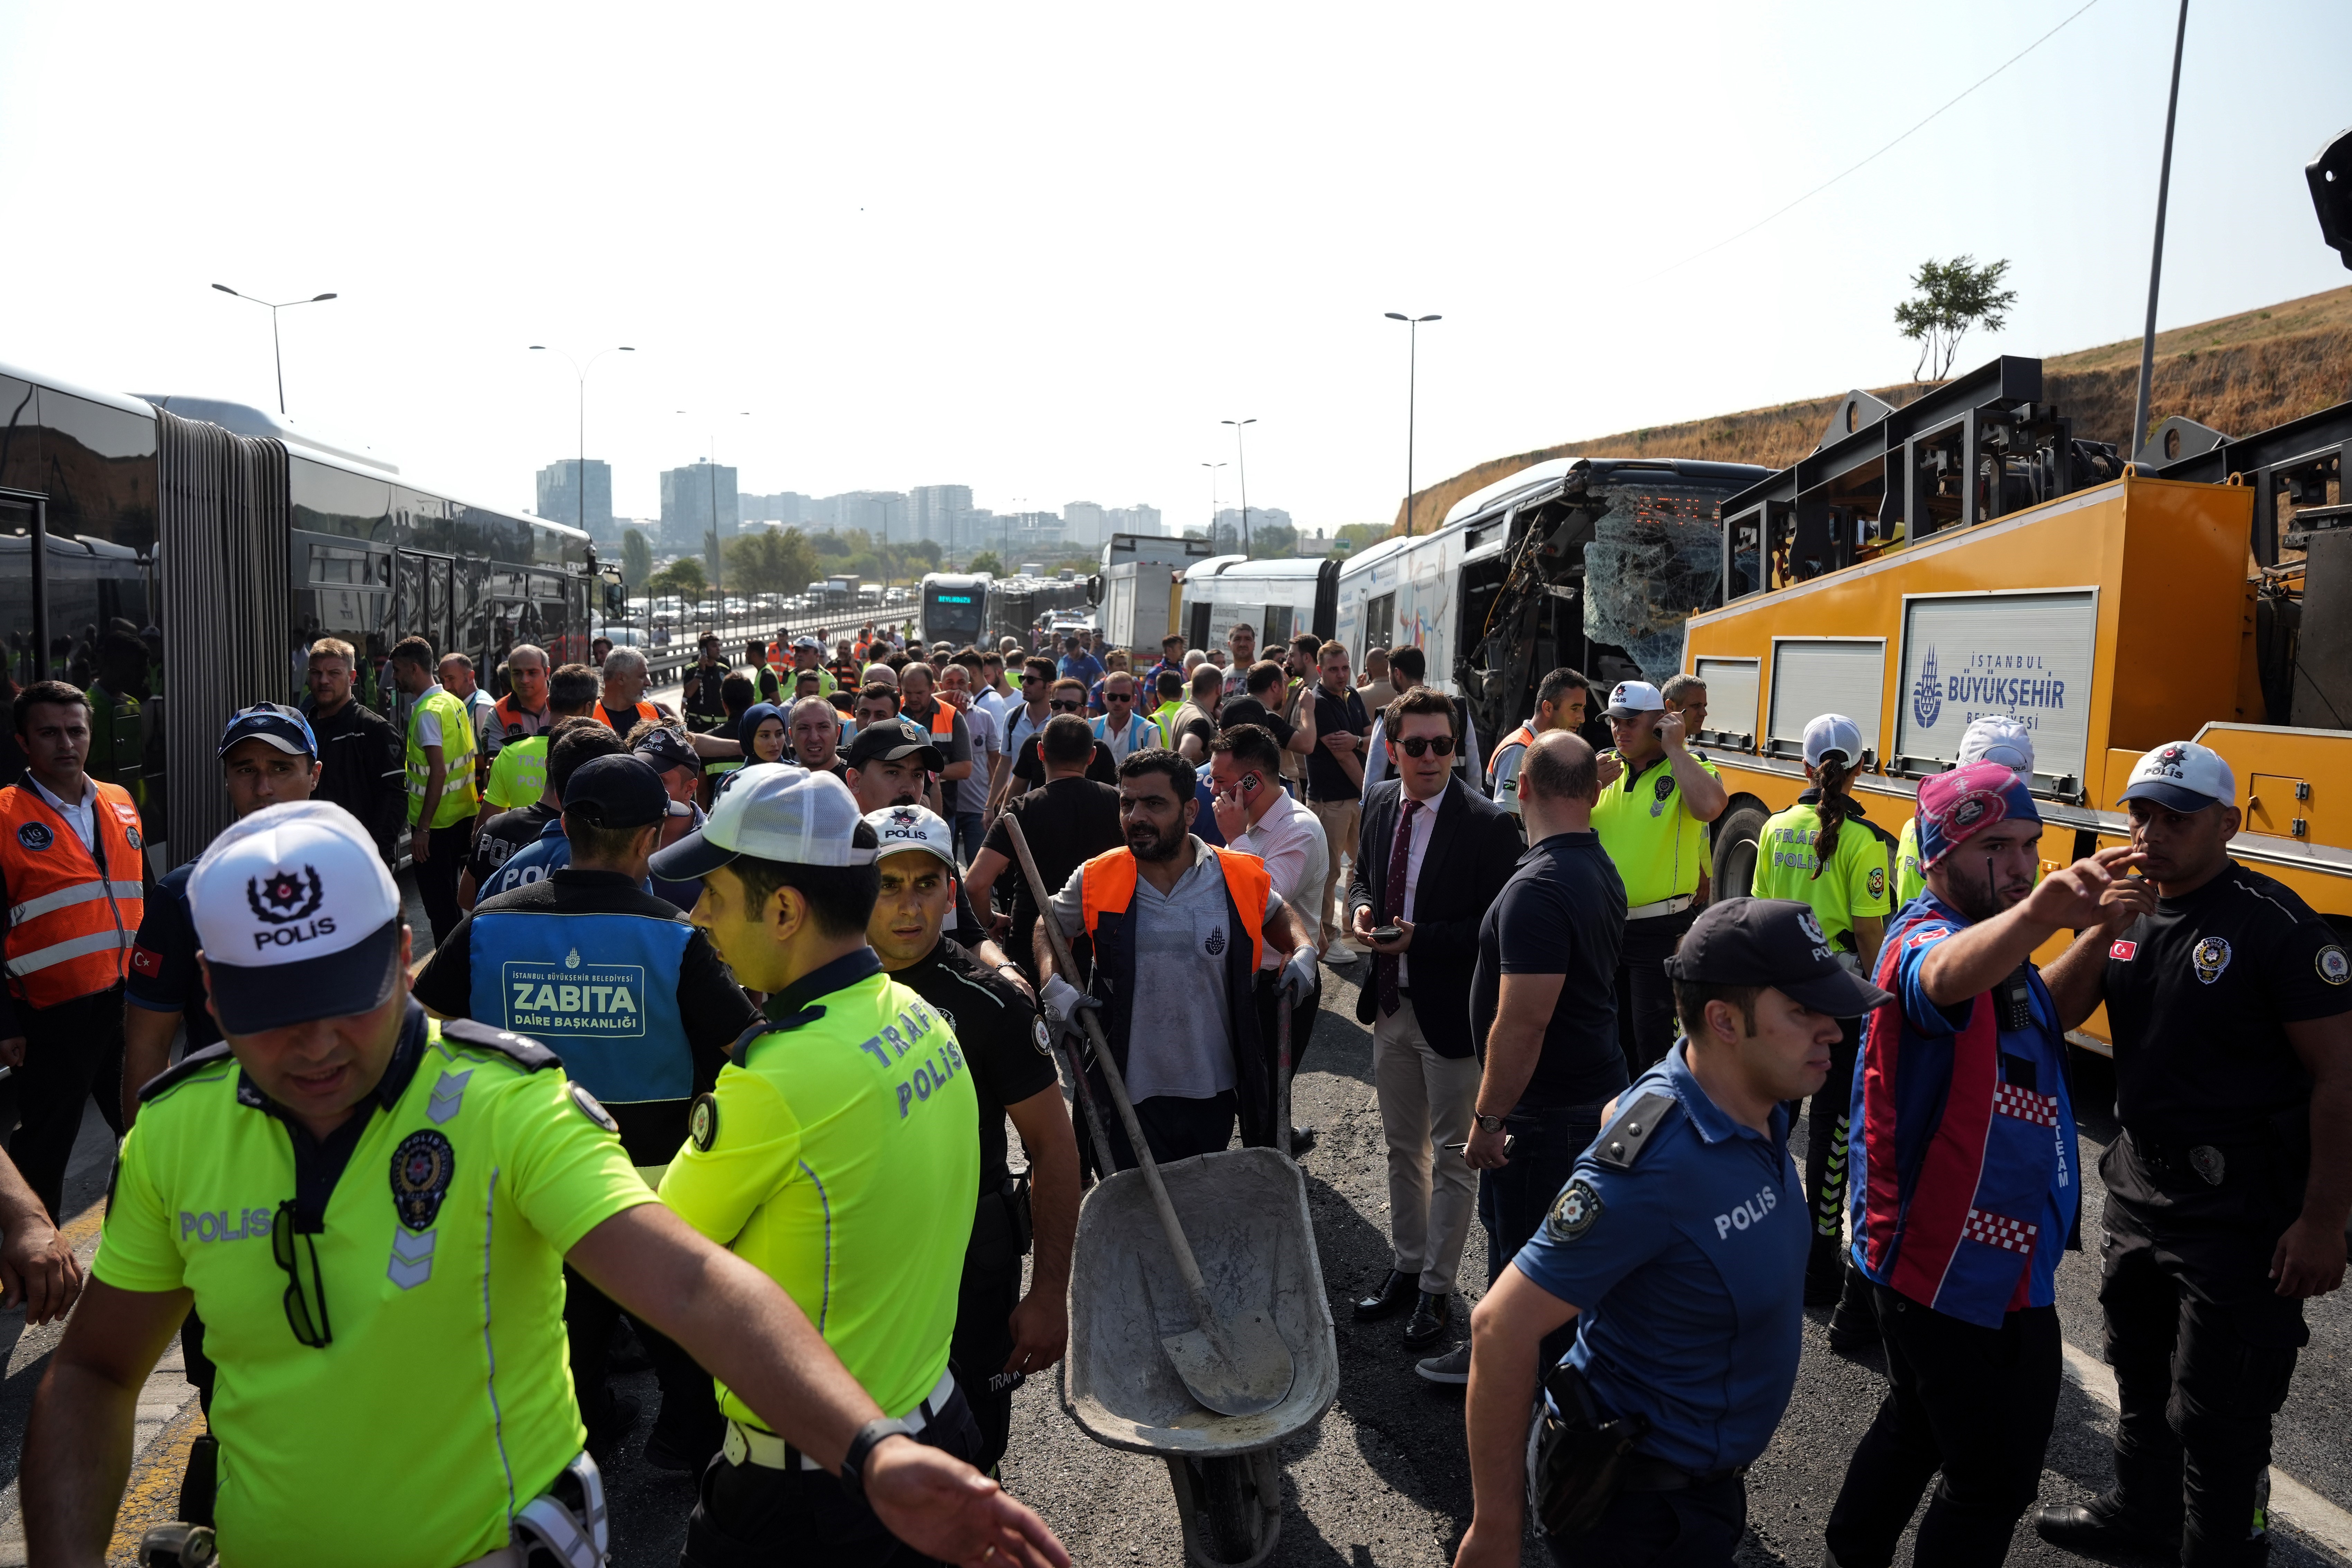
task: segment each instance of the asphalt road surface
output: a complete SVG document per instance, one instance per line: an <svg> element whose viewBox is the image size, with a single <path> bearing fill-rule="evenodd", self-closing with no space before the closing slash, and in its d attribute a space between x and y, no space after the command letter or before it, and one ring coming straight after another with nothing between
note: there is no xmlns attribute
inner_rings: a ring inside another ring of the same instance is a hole
<svg viewBox="0 0 2352 1568"><path fill-rule="evenodd" d="M1271 1563L1384 1568L1446 1563L1471 1514L1459 1391L1418 1380L1397 1320L1355 1325L1347 1303L1388 1265L1385 1184L1368 1032L1353 1023L1354 989L1328 973L1326 1004L1296 1084L1296 1118L1320 1133L1304 1165L1342 1372L1338 1401L1318 1424L1282 1446L1284 1521ZM1172 1491L1163 1463L1096 1446L1060 1408L1057 1373L1020 1390L1003 1480L1058 1531L1078 1563L1174 1566L1183 1562ZM1874 1414L1885 1388L1876 1352L1854 1361L1828 1352L1822 1311L1809 1312L1798 1388L1771 1447L1749 1476L1750 1531L1742 1563L1817 1564L1823 1525L1851 1451ZM2340 1294L2306 1309L2313 1333L2278 1425L2273 1472L2274 1565L2352 1564L2352 1312ZM2103 1404L2095 1252L2063 1261L2060 1307L2071 1366L2043 1468L2042 1501L2080 1500L2108 1482L2111 1380ZM605 1466L614 1517L615 1564L632 1568L675 1563L694 1491L692 1478L651 1470L639 1455L659 1394L649 1372L621 1380L646 1405L637 1429ZM202 1427L172 1355L142 1396L140 1446L113 1560L128 1563L138 1528L170 1517L188 1440ZM23 1560L15 1479L25 1415L58 1331L24 1331L20 1314L0 1314L0 1344L8 1347L0 1413L0 1568ZM87 1119L67 1197L85 1254L92 1247L111 1142L94 1113ZM2108 1135L2105 1065L2087 1059L2083 1074L2086 1216L2098 1214L2095 1155ZM1486 1270L1483 1237L1474 1226L1454 1321L1460 1331ZM2009 1562L2053 1567L2075 1562L2020 1528ZM1523 1561L1546 1564L1549 1553L1531 1540Z"/></svg>

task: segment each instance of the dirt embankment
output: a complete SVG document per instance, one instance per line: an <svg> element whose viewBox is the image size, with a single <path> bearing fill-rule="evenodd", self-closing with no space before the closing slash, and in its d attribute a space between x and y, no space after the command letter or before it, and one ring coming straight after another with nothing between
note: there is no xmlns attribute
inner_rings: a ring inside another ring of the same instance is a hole
<svg viewBox="0 0 2352 1568"><path fill-rule="evenodd" d="M2352 397L2352 286L2158 334L2150 419L2182 414L2234 436L2250 434ZM1494 458L1416 492L1415 531L1426 531L1462 497L1536 462L1564 457L1673 457L1786 467L1813 450L1842 394L1602 437ZM2139 341L2135 338L2044 359L2044 395L2073 420L2077 437L2125 444L2136 398ZM1934 384L1912 383L1869 390L1899 406L1932 389ZM1394 529L1401 531L1405 510L1401 502Z"/></svg>

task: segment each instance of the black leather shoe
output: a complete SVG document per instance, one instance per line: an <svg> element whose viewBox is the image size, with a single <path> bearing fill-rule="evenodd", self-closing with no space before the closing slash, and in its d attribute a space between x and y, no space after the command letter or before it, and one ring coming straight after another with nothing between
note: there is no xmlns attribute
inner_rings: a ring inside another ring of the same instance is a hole
<svg viewBox="0 0 2352 1568"><path fill-rule="evenodd" d="M1811 1247L1804 1279L1802 1305L1807 1308L1835 1307L1841 1299L1847 1259L1839 1237L1815 1235Z"/></svg>
<svg viewBox="0 0 2352 1568"><path fill-rule="evenodd" d="M2117 1506L2111 1497L2100 1497L2088 1503L2043 1505L2035 1515L2034 1527L2042 1541L2074 1552L2159 1555L2176 1560L2180 1550L2180 1528L2140 1521Z"/></svg>
<svg viewBox="0 0 2352 1568"><path fill-rule="evenodd" d="M1871 1289L1867 1278L1849 1260L1846 1266L1841 1294L1828 1326L1828 1342L1834 1354L1856 1356L1880 1344L1881 1331L1871 1298Z"/></svg>
<svg viewBox="0 0 2352 1568"><path fill-rule="evenodd" d="M1373 1321L1391 1315L1410 1302L1415 1291L1415 1277L1391 1268L1373 1292L1356 1300L1351 1313L1357 1321Z"/></svg>
<svg viewBox="0 0 2352 1568"><path fill-rule="evenodd" d="M1438 1294L1419 1290L1413 1311L1404 1330L1402 1342L1409 1349L1419 1349L1433 1343L1446 1334L1450 1322L1450 1293Z"/></svg>
<svg viewBox="0 0 2352 1568"><path fill-rule="evenodd" d="M1290 1154L1294 1161L1301 1160L1316 1147L1318 1136L1317 1129L1310 1127L1297 1127L1292 1129L1290 1135Z"/></svg>

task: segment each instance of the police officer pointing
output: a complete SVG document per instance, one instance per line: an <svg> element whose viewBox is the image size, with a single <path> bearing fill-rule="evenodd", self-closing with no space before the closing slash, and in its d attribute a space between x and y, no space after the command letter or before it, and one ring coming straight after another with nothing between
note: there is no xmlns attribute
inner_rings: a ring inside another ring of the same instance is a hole
<svg viewBox="0 0 2352 1568"><path fill-rule="evenodd" d="M532 1542L554 1544L568 1563L602 1560L602 1494L565 1373L559 1272L563 1260L677 1340L820 1465L842 1469L891 1525L930 1554L970 1563L1066 1562L1040 1522L966 1466L897 1436L785 1294L661 1209L629 1163L604 1110L535 1042L472 1024L435 1025L406 994L408 941L397 890L360 824L336 806L310 803L272 807L236 823L206 850L189 886L213 1008L227 1038L157 1079L121 1152L93 1277L41 1384L27 1434L21 1490L32 1560L92 1568L106 1559L141 1386L193 1300L206 1318L220 1379L211 1423L223 1448L218 1545L230 1563L517 1565Z"/></svg>
<svg viewBox="0 0 2352 1568"><path fill-rule="evenodd" d="M1532 1480L1556 1560L1634 1566L1671 1556L1677 1568L1730 1563L1746 1524L1745 1469L1765 1448L1794 1387L1810 1231L1802 1185L1786 1149L1789 1103L1822 1088L1843 1018L1866 1012L1888 998L1841 965L1797 901L1732 899L1704 910L1666 963L1690 1033L1619 1098L1615 1117L1581 1157L1542 1226L1475 1310L1466 1412L1475 1510L1454 1568L1518 1563L1526 1489ZM1541 1339L1575 1318L1576 1342L1557 1369L1538 1365ZM1528 1409L1542 1379L1544 1442L1530 1477ZM1591 1458L1630 1438L1633 1450L1601 1477Z"/></svg>
<svg viewBox="0 0 2352 1568"><path fill-rule="evenodd" d="M2352 960L2329 926L2283 884L2231 861L2227 846L2241 824L2230 766L2205 746L2180 742L2146 753L2122 793L2145 876L2117 885L2105 922L2087 930L2046 975L2063 1014L2081 1017L2104 999L2112 1028L2120 1135L2105 1152L2101 1303L2120 1399L2114 1489L2088 1503L2044 1506L2035 1522L2043 1539L2075 1549L2156 1549L2192 1568L2261 1562L2268 1550L2260 1488L2271 1452L2271 1426L2307 1336L2302 1301L2341 1285L2352 1174Z"/></svg>

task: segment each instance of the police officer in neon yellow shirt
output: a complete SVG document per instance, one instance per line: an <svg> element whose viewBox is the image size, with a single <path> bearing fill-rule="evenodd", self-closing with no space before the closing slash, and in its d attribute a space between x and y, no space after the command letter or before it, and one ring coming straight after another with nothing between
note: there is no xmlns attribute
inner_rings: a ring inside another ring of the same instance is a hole
<svg viewBox="0 0 2352 1568"><path fill-rule="evenodd" d="M398 892L362 826L337 805L309 801L263 809L230 827L205 851L188 886L211 1005L226 1037L155 1080L120 1155L108 1216L88 1287L35 1400L21 1476L31 1560L94 1566L107 1558L141 1387L193 1301L204 1315L219 1380L210 1418L222 1455L212 1513L225 1560L238 1564L518 1565L532 1542L554 1544L565 1563L604 1560L604 1500L567 1377L561 1311L564 1262L677 1340L816 1462L842 1470L891 1527L934 1556L963 1563L1066 1563L1041 1523L967 1466L900 1436L773 1283L692 1232L655 1201L622 1151L609 1115L534 1041L462 1022L436 1026L406 994L409 941Z"/></svg>
<svg viewBox="0 0 2352 1568"><path fill-rule="evenodd" d="M1637 1079L1666 1053L1675 1037L1674 993L1664 965L1696 917L1697 887L1710 866L1707 825L1722 814L1728 800L1714 763L1685 744L1684 719L1667 710L1659 688L1643 681L1622 681L1612 688L1606 713L1615 745L1599 755L1601 795L1591 823L1624 883L1628 906L1616 984L1617 1019L1631 1077Z"/></svg>
<svg viewBox="0 0 2352 1568"><path fill-rule="evenodd" d="M1847 791L1866 744L1856 722L1843 714L1823 714L1810 721L1803 734L1803 761L1811 787L1800 795L1798 804L1769 817L1759 836L1753 893L1757 897L1808 903L1820 936L1843 964L1865 978L1874 973L1886 918L1894 907L1890 888L1889 837L1864 818L1862 806ZM1843 1017L1824 1089L1813 1095L1808 1133L1807 1189L1812 1206L1813 1235L1804 1286L1806 1305L1836 1305L1847 1273L1842 1244L1852 1083L1862 1020Z"/></svg>
<svg viewBox="0 0 2352 1568"><path fill-rule="evenodd" d="M480 800L476 781L476 734L470 710L434 679L433 649L424 637L409 637L395 645L388 660L396 685L411 700L404 749L410 848L419 895L438 945L463 914L456 896Z"/></svg>
<svg viewBox="0 0 2352 1568"><path fill-rule="evenodd" d="M1995 762L2031 781L2034 763L2034 746L2031 731L2020 719L2002 715L1983 715L1970 722L1962 735L1957 764L1962 766L1979 761ZM1903 827L1895 859L1895 906L1899 909L1919 896L1926 885L1919 856L1916 817Z"/></svg>
<svg viewBox="0 0 2352 1568"><path fill-rule="evenodd" d="M694 1102L688 1142L661 1180L661 1200L691 1226L783 1286L870 1396L923 1442L964 1458L979 1451L982 1435L948 1363L980 1169L975 1089L951 1023L914 991L886 975L866 935L879 888L878 837L839 779L777 763L739 770L702 827L653 856L656 878L703 881L693 916L742 984L767 996L767 1022L745 1032L711 1092ZM719 1402L729 1426L719 1458L705 1472L681 1559L688 1568L730 1568L749 1562L876 1564L916 1562L843 1485L776 1430L722 1373Z"/></svg>

